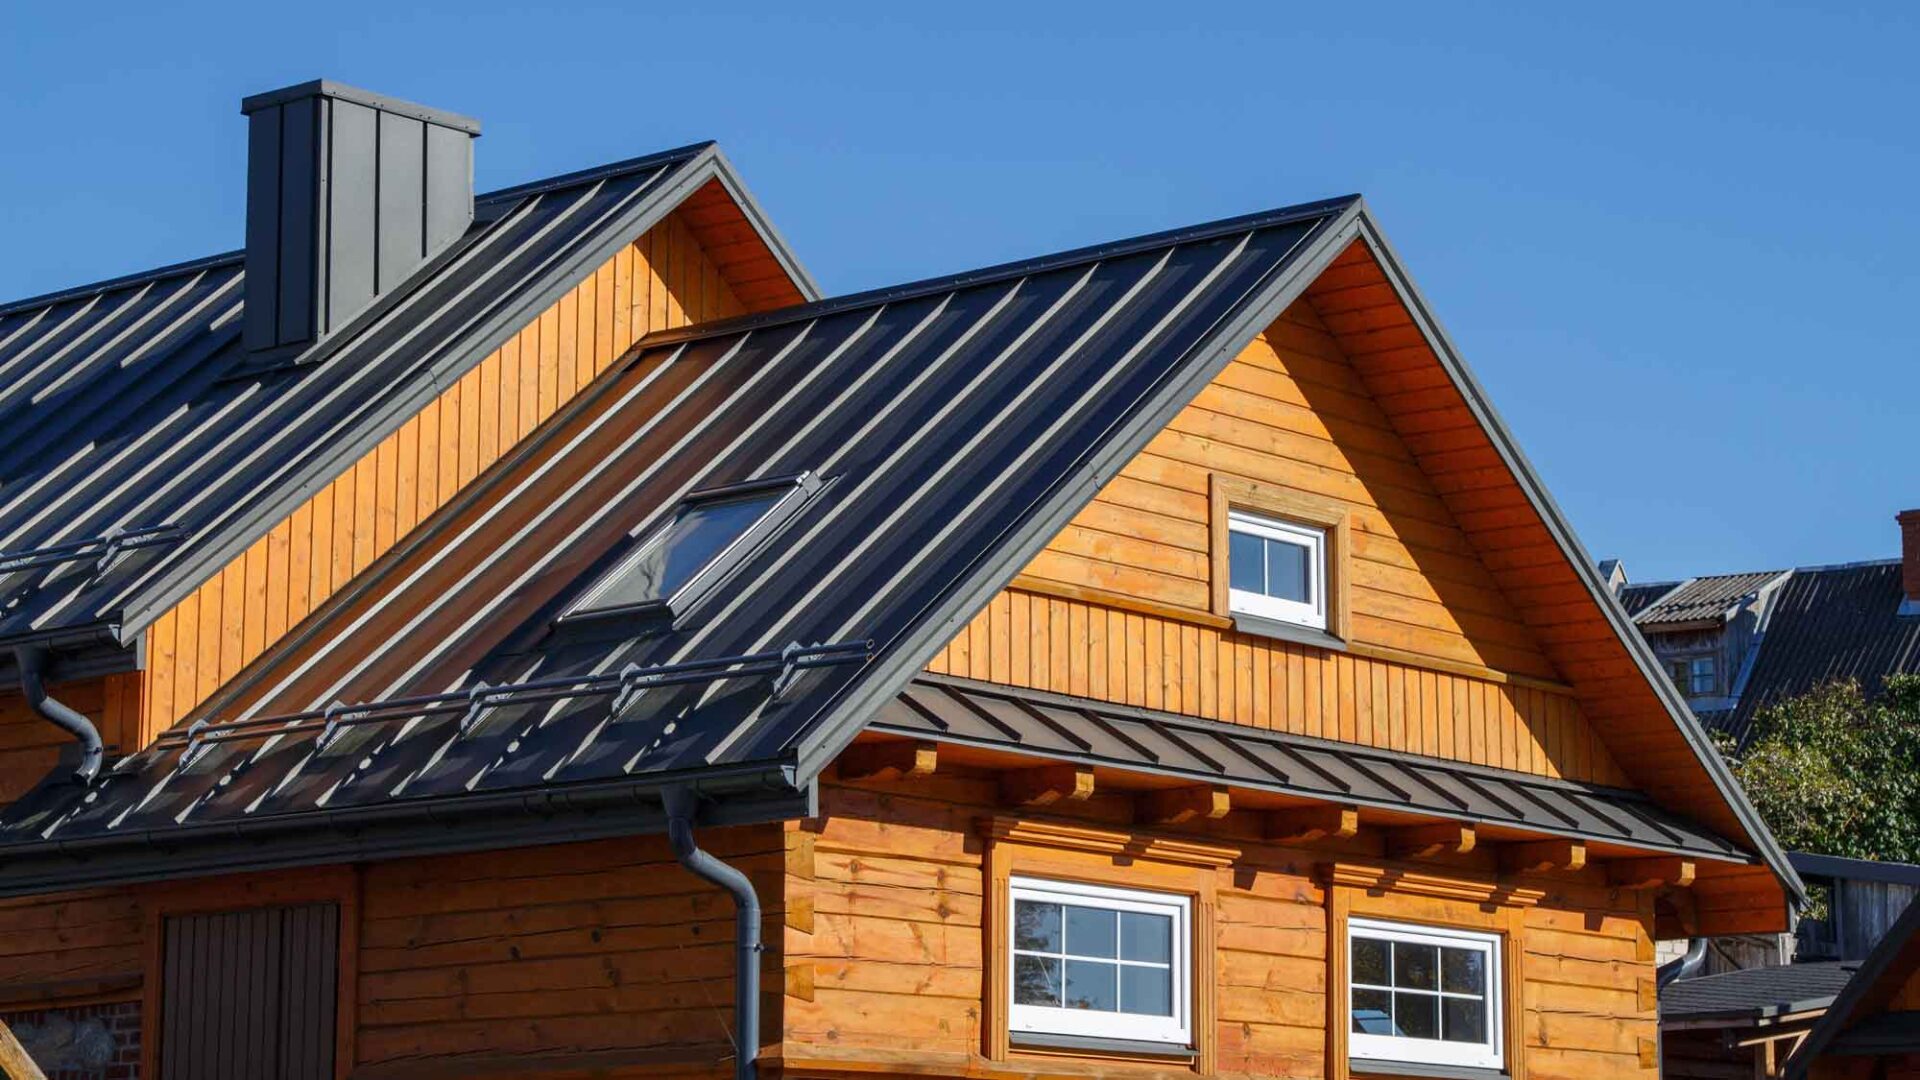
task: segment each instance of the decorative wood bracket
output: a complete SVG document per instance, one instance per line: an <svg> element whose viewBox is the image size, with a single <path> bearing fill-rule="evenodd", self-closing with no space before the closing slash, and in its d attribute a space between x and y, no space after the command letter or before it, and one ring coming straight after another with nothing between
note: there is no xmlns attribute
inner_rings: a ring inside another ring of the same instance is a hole
<svg viewBox="0 0 1920 1080"><path fill-rule="evenodd" d="M1000 789L1003 800L1011 804L1027 806L1045 806L1067 801L1084 801L1092 795L1094 788L1094 773L1090 766L1062 764L1008 772L1001 776Z"/></svg>
<svg viewBox="0 0 1920 1080"><path fill-rule="evenodd" d="M1551 871L1578 871L1587 864L1587 852L1585 842L1577 840L1544 840L1504 845L1500 851L1500 860L1503 870L1510 873L1537 873Z"/></svg>
<svg viewBox="0 0 1920 1080"><path fill-rule="evenodd" d="M1271 841L1283 843L1308 843L1321 840L1350 838L1357 834L1359 826L1359 812L1357 807L1338 805L1317 805L1269 812L1266 818L1265 838Z"/></svg>
<svg viewBox="0 0 1920 1080"><path fill-rule="evenodd" d="M1231 808L1230 794L1226 787L1218 785L1195 785L1184 787L1160 789L1143 794L1138 801L1138 818L1144 824L1177 825L1200 820L1216 820L1226 816Z"/></svg>
<svg viewBox="0 0 1920 1080"><path fill-rule="evenodd" d="M1388 855L1393 858L1426 858L1442 854L1463 854L1473 850L1476 842L1476 830L1474 824L1461 822L1448 822L1431 825L1411 826L1391 830L1388 834Z"/></svg>
<svg viewBox="0 0 1920 1080"><path fill-rule="evenodd" d="M1545 890L1502 882L1413 871L1367 864L1333 862L1319 864L1316 869L1320 881L1328 887L1345 886L1381 893L1389 892L1428 896L1510 907L1528 907L1536 905L1545 895Z"/></svg>
<svg viewBox="0 0 1920 1080"><path fill-rule="evenodd" d="M937 764L937 747L934 742L922 740L897 739L892 740L856 743L843 752L839 759L839 776L845 780L868 779L888 780L917 778L933 774Z"/></svg>
<svg viewBox="0 0 1920 1080"><path fill-rule="evenodd" d="M1668 887L1684 888L1692 884L1696 875L1695 861L1674 856L1614 860L1608 864L1609 883L1616 887L1635 890Z"/></svg>
<svg viewBox="0 0 1920 1080"><path fill-rule="evenodd" d="M977 819L978 830L995 841L1096 853L1207 868L1231 866L1241 856L1240 849L1196 840L1119 831L1060 821L1038 820L1012 815L998 815Z"/></svg>

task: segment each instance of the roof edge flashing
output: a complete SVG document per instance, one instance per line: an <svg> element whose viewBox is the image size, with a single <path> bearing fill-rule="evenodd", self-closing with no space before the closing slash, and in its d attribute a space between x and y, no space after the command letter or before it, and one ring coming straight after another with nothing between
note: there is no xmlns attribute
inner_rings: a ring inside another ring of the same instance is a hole
<svg viewBox="0 0 1920 1080"><path fill-rule="evenodd" d="M462 131L474 137L481 136L481 122L477 119L327 79L316 79L243 97L240 110L243 115L250 115L265 109L310 97L320 96L347 101L380 111Z"/></svg>

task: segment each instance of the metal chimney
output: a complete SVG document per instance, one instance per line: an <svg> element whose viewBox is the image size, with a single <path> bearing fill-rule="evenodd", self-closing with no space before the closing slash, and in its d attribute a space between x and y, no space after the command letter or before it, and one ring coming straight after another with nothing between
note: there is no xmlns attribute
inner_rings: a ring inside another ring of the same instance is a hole
<svg viewBox="0 0 1920 1080"><path fill-rule="evenodd" d="M472 139L481 133L478 121L320 79L243 99L241 109L250 123L245 268L244 343L253 352L294 355L338 331L464 235L473 218Z"/></svg>

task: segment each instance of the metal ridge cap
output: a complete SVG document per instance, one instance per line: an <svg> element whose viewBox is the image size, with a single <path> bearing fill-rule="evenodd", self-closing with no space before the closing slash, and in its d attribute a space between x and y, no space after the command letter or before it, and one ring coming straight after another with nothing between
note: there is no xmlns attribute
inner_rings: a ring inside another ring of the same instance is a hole
<svg viewBox="0 0 1920 1080"><path fill-rule="evenodd" d="M818 300L775 310L654 332L635 344L635 349L780 325L888 303L895 303L1174 246L1256 230L1332 217L1362 201L1359 194L1350 194L1162 231Z"/></svg>

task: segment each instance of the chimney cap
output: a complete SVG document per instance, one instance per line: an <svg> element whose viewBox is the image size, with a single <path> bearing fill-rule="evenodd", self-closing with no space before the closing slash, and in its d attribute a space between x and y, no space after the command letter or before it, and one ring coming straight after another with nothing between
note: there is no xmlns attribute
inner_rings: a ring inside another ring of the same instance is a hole
<svg viewBox="0 0 1920 1080"><path fill-rule="evenodd" d="M481 124L477 119L376 93L327 79L318 79L245 97L241 103L241 112L246 115L265 108L311 97L329 97L348 101L398 115L461 131L475 137L481 135Z"/></svg>

